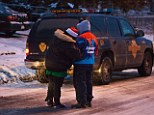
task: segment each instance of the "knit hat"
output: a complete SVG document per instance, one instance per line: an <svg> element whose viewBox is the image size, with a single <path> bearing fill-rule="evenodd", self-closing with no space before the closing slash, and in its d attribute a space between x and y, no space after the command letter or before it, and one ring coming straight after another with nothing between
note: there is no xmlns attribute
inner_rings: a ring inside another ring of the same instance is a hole
<svg viewBox="0 0 154 115"><path fill-rule="evenodd" d="M73 37L77 37L78 35L78 31L75 27L71 27L67 29L66 28L66 32Z"/></svg>
<svg viewBox="0 0 154 115"><path fill-rule="evenodd" d="M80 34L84 32L89 31L91 30L91 26L89 21L88 20L85 20L81 21L81 22L77 24L77 28Z"/></svg>

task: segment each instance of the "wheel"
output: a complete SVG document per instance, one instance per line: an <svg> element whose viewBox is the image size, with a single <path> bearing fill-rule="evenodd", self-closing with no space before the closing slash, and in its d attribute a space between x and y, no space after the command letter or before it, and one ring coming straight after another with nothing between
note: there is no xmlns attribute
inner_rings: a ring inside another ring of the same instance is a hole
<svg viewBox="0 0 154 115"><path fill-rule="evenodd" d="M6 36L10 37L16 32L14 31L7 31L5 32Z"/></svg>
<svg viewBox="0 0 154 115"><path fill-rule="evenodd" d="M152 71L153 61L152 56L150 52L147 52L144 54L144 58L142 64L138 69L138 73L142 76L150 76Z"/></svg>
<svg viewBox="0 0 154 115"><path fill-rule="evenodd" d="M109 57L105 57L102 61L102 64L100 70L101 68L101 72L99 76L96 77L98 78L96 78L98 83L103 85L107 85L111 82L112 74L112 62L110 58Z"/></svg>
<svg viewBox="0 0 154 115"><path fill-rule="evenodd" d="M48 83L48 80L45 74L45 69L38 69L40 70L36 70L36 72L37 80L41 83Z"/></svg>

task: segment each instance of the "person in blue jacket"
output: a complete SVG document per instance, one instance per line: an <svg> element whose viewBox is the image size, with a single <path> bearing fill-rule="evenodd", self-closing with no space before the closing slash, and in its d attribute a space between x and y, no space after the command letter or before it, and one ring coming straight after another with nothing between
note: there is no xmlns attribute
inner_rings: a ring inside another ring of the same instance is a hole
<svg viewBox="0 0 154 115"><path fill-rule="evenodd" d="M96 37L90 30L91 30L91 26L89 21L88 20L84 20L77 24L77 29L79 33L78 37L77 38L77 45L79 48L82 55L82 59L79 60L74 62L74 69L73 82L76 93L76 97L77 103L78 104L72 105L72 108L82 108L91 107L91 102L93 97L92 90L92 73L94 61L94 57L98 54L98 41Z"/></svg>

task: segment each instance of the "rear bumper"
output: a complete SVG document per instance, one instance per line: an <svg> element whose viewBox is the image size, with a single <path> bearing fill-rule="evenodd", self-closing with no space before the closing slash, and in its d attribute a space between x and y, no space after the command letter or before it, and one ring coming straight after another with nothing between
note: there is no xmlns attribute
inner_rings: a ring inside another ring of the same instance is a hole
<svg viewBox="0 0 154 115"><path fill-rule="evenodd" d="M33 24L34 23L28 21L26 22L21 23L23 22L10 22L10 24L8 25L10 25L9 28L10 26L10 30L15 31L27 30L31 28Z"/></svg>
<svg viewBox="0 0 154 115"><path fill-rule="evenodd" d="M25 22L14 22L16 21L7 22L3 21L3 23L1 20L0 25L1 26L4 28L0 28L0 31L5 31L3 32L10 31L21 31L31 29L31 28L34 23L34 22L27 21Z"/></svg>
<svg viewBox="0 0 154 115"><path fill-rule="evenodd" d="M32 69L36 69L45 68L45 62L43 61L33 61L26 59L23 61L25 62L25 66L28 68Z"/></svg>

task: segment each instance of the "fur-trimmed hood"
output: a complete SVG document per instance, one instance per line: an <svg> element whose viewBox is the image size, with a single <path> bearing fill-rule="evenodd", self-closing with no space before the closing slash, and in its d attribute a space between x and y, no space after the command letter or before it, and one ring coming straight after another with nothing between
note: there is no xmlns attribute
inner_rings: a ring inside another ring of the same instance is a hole
<svg viewBox="0 0 154 115"><path fill-rule="evenodd" d="M73 38L68 35L65 34L64 31L63 31L59 29L57 29L54 33L55 36L60 39L67 42L71 42L76 43L75 39L74 41Z"/></svg>

